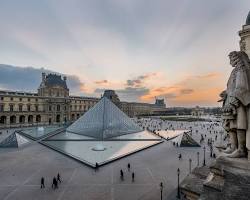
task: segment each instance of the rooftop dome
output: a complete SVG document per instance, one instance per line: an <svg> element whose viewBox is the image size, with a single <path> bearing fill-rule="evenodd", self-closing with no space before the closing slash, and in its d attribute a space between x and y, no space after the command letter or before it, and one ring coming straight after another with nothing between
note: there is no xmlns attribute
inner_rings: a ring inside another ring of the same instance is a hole
<svg viewBox="0 0 250 200"><path fill-rule="evenodd" d="M246 21L246 25L250 25L250 11L249 11Z"/></svg>

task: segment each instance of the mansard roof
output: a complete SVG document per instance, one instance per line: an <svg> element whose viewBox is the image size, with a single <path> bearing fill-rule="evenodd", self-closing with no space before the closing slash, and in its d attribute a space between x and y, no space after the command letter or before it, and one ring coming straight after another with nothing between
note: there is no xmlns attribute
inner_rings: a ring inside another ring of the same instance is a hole
<svg viewBox="0 0 250 200"><path fill-rule="evenodd" d="M62 79L61 75L53 74L48 74L45 79L45 83L44 81L45 86L49 86L51 87L56 86L60 86L66 89L68 89L66 82L66 80Z"/></svg>

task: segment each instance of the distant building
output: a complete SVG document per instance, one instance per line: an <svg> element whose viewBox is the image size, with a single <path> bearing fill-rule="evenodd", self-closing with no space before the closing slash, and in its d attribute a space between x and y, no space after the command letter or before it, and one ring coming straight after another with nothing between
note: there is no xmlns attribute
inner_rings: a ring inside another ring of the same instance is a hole
<svg viewBox="0 0 250 200"><path fill-rule="evenodd" d="M67 78L56 74L48 74L42 73L42 80L37 92L37 93L22 92L16 91L0 91L0 128L25 126L57 124L72 123L97 103L101 99L99 98L78 96L69 96L69 89L67 86ZM121 109L128 115L132 117L139 115L151 115L158 106L154 104L140 103L121 102L114 90L106 90L103 95L110 99Z"/></svg>
<svg viewBox="0 0 250 200"><path fill-rule="evenodd" d="M199 108L201 107L197 106L196 107L192 109L191 114L193 116L200 117L205 114L204 109L205 108Z"/></svg>

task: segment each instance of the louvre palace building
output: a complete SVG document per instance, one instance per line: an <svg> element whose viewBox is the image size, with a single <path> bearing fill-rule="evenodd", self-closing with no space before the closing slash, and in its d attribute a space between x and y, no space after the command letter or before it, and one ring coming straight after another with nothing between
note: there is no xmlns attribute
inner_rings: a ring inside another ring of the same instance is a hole
<svg viewBox="0 0 250 200"><path fill-rule="evenodd" d="M100 98L77 96L70 96L70 92L67 86L67 78L56 74L48 74L42 73L42 81L36 93L13 91L8 91L0 90L0 128L4 128L28 126L42 125L65 124L73 122L86 112L98 102ZM149 115L166 108L165 104L163 99L156 99L155 104L132 102L125 102L121 101L115 91L111 90L106 90L103 95L110 99L124 112L131 117L142 115Z"/></svg>

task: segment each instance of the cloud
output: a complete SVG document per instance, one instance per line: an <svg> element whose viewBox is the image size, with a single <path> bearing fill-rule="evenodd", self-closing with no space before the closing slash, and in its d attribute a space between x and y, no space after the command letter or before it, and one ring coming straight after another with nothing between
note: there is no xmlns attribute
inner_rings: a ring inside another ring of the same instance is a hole
<svg viewBox="0 0 250 200"><path fill-rule="evenodd" d="M158 74L156 73L150 73L142 75L141 75L133 79L130 79L126 81L126 85L130 87L142 87L143 83L147 80L151 78L156 76Z"/></svg>
<svg viewBox="0 0 250 200"><path fill-rule="evenodd" d="M192 89L181 89L180 92L182 94L190 94L194 92L194 90Z"/></svg>
<svg viewBox="0 0 250 200"><path fill-rule="evenodd" d="M42 72L49 73L56 73L64 76L64 74L62 74L43 68L38 69L33 67L21 67L9 65L0 64L0 87L1 89L10 90L14 90L36 92L41 82L41 76ZM77 76L73 75L66 75L67 77L67 84L70 90L71 95L72 94L81 94L85 86L86 85L82 82L80 80Z"/></svg>
<svg viewBox="0 0 250 200"><path fill-rule="evenodd" d="M141 100L149 102L153 100L155 96L163 97L167 99L166 100L169 106L193 106L194 104L199 105L217 105L218 94L222 91L222 88L217 85L221 77L219 73L208 73L210 74L188 76L181 81L175 84L169 86L153 88L145 95L141 96Z"/></svg>
<svg viewBox="0 0 250 200"><path fill-rule="evenodd" d="M123 89L118 89L114 91L118 94L118 95L121 101L130 101L128 102L140 101L140 97L149 93L149 89L144 87L139 88L127 87ZM96 94L99 95L103 94L106 89L104 88L96 88L95 91Z"/></svg>
<svg viewBox="0 0 250 200"><path fill-rule="evenodd" d="M100 85L109 83L108 82L108 80L101 80L99 81L95 81L95 84Z"/></svg>

